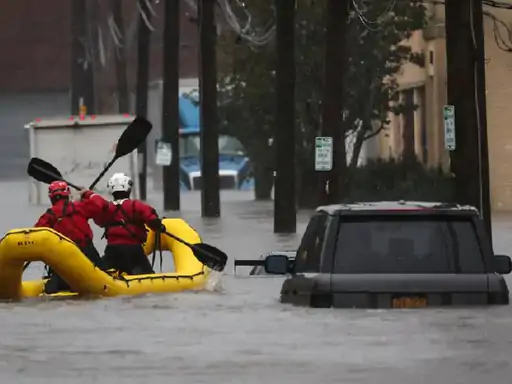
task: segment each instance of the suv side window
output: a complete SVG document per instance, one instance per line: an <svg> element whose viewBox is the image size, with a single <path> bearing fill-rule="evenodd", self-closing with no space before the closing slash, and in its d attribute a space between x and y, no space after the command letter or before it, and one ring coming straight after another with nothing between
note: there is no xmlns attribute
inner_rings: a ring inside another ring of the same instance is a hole
<svg viewBox="0 0 512 384"><path fill-rule="evenodd" d="M295 273L320 272L320 263L324 242L324 238L328 221L328 215L325 213L316 213L311 219L302 238L302 240L297 252L295 263Z"/></svg>
<svg viewBox="0 0 512 384"><path fill-rule="evenodd" d="M467 221L456 222L452 224L449 224L449 230L452 231L452 235L454 239L454 251L460 255L457 260L457 269L459 273L483 273L487 271L487 269L483 260L483 251L480 244L474 227L471 221L467 220Z"/></svg>

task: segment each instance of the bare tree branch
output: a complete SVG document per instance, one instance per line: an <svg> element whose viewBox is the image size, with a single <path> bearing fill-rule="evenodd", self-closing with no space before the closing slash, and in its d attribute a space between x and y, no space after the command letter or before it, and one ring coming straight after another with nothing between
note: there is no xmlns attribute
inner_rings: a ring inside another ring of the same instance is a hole
<svg viewBox="0 0 512 384"><path fill-rule="evenodd" d="M387 122L381 122L381 124L379 128L371 133L366 135L363 137L363 141L365 141L377 135L382 131L387 128L386 123Z"/></svg>

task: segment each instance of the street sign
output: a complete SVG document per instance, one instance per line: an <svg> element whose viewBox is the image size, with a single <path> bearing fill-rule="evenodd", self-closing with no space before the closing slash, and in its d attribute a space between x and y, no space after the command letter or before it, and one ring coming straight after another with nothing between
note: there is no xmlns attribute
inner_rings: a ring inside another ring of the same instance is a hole
<svg viewBox="0 0 512 384"><path fill-rule="evenodd" d="M328 171L332 170L333 166L333 141L332 137L315 137L315 171Z"/></svg>
<svg viewBox="0 0 512 384"><path fill-rule="evenodd" d="M452 151L456 149L455 123L455 107L452 105L445 105L443 109L444 117L444 137L445 147L447 150Z"/></svg>
<svg viewBox="0 0 512 384"><path fill-rule="evenodd" d="M156 149L156 156L155 161L156 165L163 166L168 166L171 164L172 160L172 153L171 144L158 139Z"/></svg>

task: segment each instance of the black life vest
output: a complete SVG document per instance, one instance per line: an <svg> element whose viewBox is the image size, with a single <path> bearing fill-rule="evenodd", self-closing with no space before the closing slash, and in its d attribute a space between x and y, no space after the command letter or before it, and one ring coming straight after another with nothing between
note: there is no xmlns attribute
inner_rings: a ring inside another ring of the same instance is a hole
<svg viewBox="0 0 512 384"><path fill-rule="evenodd" d="M102 238L108 239L108 233L110 228L118 227L122 227L132 238L136 239L142 243L146 240L145 238L148 231L145 226L142 222L134 218L135 212L135 204L136 200L131 200L131 215L123 208L123 204L128 200L125 200L119 204L109 203L104 209L109 210L112 204L116 205L115 209L110 216L111 220L107 222L104 226L104 233ZM137 229L142 229L144 232L144 237L136 235ZM117 217L119 212L123 218L116 220L116 215Z"/></svg>

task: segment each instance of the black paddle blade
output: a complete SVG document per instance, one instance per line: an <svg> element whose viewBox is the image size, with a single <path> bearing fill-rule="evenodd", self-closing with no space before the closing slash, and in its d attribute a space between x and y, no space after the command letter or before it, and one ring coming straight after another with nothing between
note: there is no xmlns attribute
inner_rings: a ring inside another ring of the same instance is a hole
<svg viewBox="0 0 512 384"><path fill-rule="evenodd" d="M77 190L81 189L80 187L64 179L61 173L56 167L49 163L39 158L32 158L29 163L27 169L27 173L36 180L48 184L50 184L55 181L62 181L66 182L69 186Z"/></svg>
<svg viewBox="0 0 512 384"><path fill-rule="evenodd" d="M195 244L191 244L191 248L194 254L199 261L209 268L216 271L223 271L227 262L228 258L226 254L219 249L211 245L204 243L199 243Z"/></svg>
<svg viewBox="0 0 512 384"><path fill-rule="evenodd" d="M152 128L152 125L149 121L142 117L136 117L133 121L125 130L119 139L116 148L115 158L120 158L132 152L142 144L149 134Z"/></svg>
<svg viewBox="0 0 512 384"><path fill-rule="evenodd" d="M62 180L62 175L58 169L51 164L39 158L33 157L30 161L27 168L27 173L33 178L38 181L49 184L55 181Z"/></svg>

